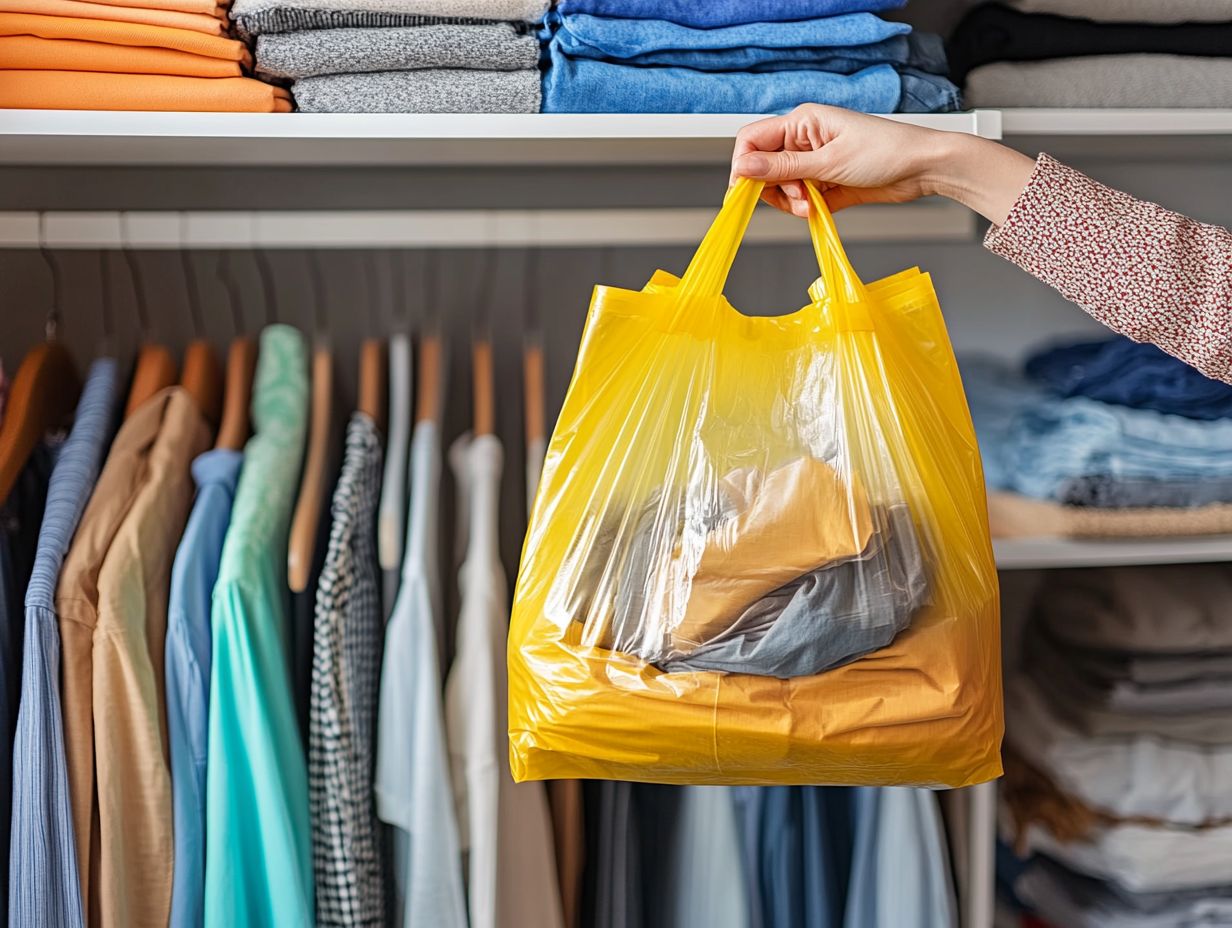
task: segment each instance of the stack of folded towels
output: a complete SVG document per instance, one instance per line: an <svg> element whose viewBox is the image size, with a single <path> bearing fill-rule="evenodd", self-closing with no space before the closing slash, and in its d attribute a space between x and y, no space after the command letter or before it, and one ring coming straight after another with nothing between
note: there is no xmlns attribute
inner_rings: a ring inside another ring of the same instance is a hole
<svg viewBox="0 0 1232 928"><path fill-rule="evenodd" d="M1222 565L1072 571L1053 579L1037 598L1025 640L1026 666L1008 685L1002 833L1029 862L1011 885L1016 898L1055 928L1170 928L1179 925L1232 925L1232 625L1226 618L1232 595L1232 570Z"/></svg>
<svg viewBox="0 0 1232 928"><path fill-rule="evenodd" d="M947 78L944 51L939 37L912 32L910 25L883 20L874 12L903 5L902 0L559 0L542 33L549 63L544 79L544 112L695 112L770 113L786 111L803 102L829 103L869 112L942 112L959 108L958 90Z"/></svg>
<svg viewBox="0 0 1232 928"><path fill-rule="evenodd" d="M1038 352L1021 370L1001 362L969 358L962 363L963 377L983 459L994 535L1100 537L1232 533L1232 386L1211 380L1157 348L1118 337L1068 344Z"/></svg>
<svg viewBox="0 0 1232 928"><path fill-rule="evenodd" d="M964 96L969 106L1104 107L1232 107L1232 7L1222 0L1009 0L977 6L957 26L948 46L954 81L964 85Z"/></svg>
<svg viewBox="0 0 1232 928"><path fill-rule="evenodd" d="M548 0L236 0L232 14L241 35L254 40L257 71L268 78L289 81L298 108L303 112L494 113L534 113L540 110L539 48L531 23L542 20Z"/></svg>
<svg viewBox="0 0 1232 928"><path fill-rule="evenodd" d="M286 91L244 76L251 62L245 44L229 36L225 5L209 0L0 0L0 108L268 112L287 112L292 108Z"/></svg>

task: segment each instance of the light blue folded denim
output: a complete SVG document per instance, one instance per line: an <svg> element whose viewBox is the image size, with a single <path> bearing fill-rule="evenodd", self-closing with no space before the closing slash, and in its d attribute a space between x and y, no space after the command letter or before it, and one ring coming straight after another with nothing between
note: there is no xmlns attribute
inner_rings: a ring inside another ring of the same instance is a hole
<svg viewBox="0 0 1232 928"><path fill-rule="evenodd" d="M918 113L951 112L961 108L961 95L958 87L943 75L927 73L909 68L904 68L900 70L901 94L897 111L905 113Z"/></svg>
<svg viewBox="0 0 1232 928"><path fill-rule="evenodd" d="M870 12L901 8L907 0L558 0L556 7L563 14L581 13L632 19L658 19L696 27L709 28L749 23L805 20L856 12Z"/></svg>
<svg viewBox="0 0 1232 928"><path fill-rule="evenodd" d="M1009 365L993 361L967 359L960 365L989 486L1043 499L1059 499L1075 477L1148 478L1158 479L1223 478L1232 476L1232 420L1206 422L1107 404L1082 397L1058 398L1024 379Z"/></svg>
<svg viewBox="0 0 1232 928"><path fill-rule="evenodd" d="M549 49L552 63L543 80L543 112L556 113L608 112L617 113L730 113L767 114L784 112L804 102L825 103L870 113L892 113L898 106L903 86L898 73L890 64L875 65L847 75L815 71L782 71L759 73L729 72L705 72L673 67L645 68L569 57L553 44Z"/></svg>
<svg viewBox="0 0 1232 928"><path fill-rule="evenodd" d="M913 32L906 35L895 35L878 42L850 47L789 48L757 47L653 51L620 59L619 63L647 67L682 67L705 71L739 71L758 72L788 70L811 70L850 74L876 63L886 63L944 76L948 70L943 41L935 33ZM611 60L600 48L576 41L568 47L571 57ZM546 40L549 34L541 32L541 38Z"/></svg>
<svg viewBox="0 0 1232 928"><path fill-rule="evenodd" d="M570 56L605 59L624 59L656 52L691 50L723 50L753 47L765 49L831 49L866 45L909 33L912 28L907 24L886 21L870 13L855 13L797 22L760 22L705 29L693 28L664 20L602 17L585 14L564 15L558 12L548 14L545 21L553 30L553 38Z"/></svg>

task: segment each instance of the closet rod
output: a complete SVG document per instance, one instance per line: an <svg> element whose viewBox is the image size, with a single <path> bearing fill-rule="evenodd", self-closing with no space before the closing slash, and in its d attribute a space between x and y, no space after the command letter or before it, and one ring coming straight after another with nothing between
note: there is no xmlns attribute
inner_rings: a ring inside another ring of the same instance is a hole
<svg viewBox="0 0 1232 928"><path fill-rule="evenodd" d="M43 213L43 237L40 241L40 212L0 212L0 248L38 248L41 241L55 249L119 249L126 243L136 249L171 250L183 247L196 249L558 247L697 245L715 216L714 208L538 209L530 210L134 211L51 211ZM836 220L845 242L936 241L970 241L977 235L975 215L956 203L937 201L903 205L874 206L840 213ZM757 211L746 239L752 243L804 243L808 237L802 222L766 208Z"/></svg>

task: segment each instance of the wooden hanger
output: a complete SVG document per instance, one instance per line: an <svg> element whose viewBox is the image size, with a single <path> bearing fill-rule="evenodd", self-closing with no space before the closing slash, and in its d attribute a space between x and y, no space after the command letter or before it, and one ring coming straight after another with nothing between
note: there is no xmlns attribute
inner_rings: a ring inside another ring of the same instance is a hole
<svg viewBox="0 0 1232 928"><path fill-rule="evenodd" d="M191 341L185 351L181 384L189 394L212 432L219 426L223 401L223 378L222 369L213 347L203 339Z"/></svg>
<svg viewBox="0 0 1232 928"><path fill-rule="evenodd" d="M544 356L542 346L536 341L529 341L524 348L524 369L525 427L528 447L544 439L546 434L544 387Z"/></svg>
<svg viewBox="0 0 1232 928"><path fill-rule="evenodd" d="M175 384L177 380L178 368L173 354L164 346L145 340L139 351L124 414L126 418L147 400L163 389ZM136 303L137 313L143 337L150 331L149 317L142 277L135 256L128 244L127 223L127 213L121 213L122 252L130 275Z"/></svg>
<svg viewBox="0 0 1232 928"><path fill-rule="evenodd" d="M147 343L141 347L135 366L134 373L124 413L126 418L145 402L162 390L176 383L178 370L174 357L168 348L159 344Z"/></svg>
<svg viewBox="0 0 1232 928"><path fill-rule="evenodd" d="M364 340L361 345L359 368L360 372L358 410L371 418L378 428L384 428L385 372L384 343L379 339L373 338Z"/></svg>
<svg viewBox="0 0 1232 928"><path fill-rule="evenodd" d="M51 280L51 301L46 323L46 340L27 353L11 382L0 430L0 505L4 504L32 452L48 430L66 421L75 408L81 389L81 382L75 366L66 349L55 337L59 316L61 281L58 263L46 243L45 214L40 213L38 221L39 251L48 268ZM108 332L107 292L104 288L104 335ZM108 283L104 274L102 284Z"/></svg>
<svg viewBox="0 0 1232 928"><path fill-rule="evenodd" d="M439 335L428 335L423 338L420 345L418 370L416 422L437 421L441 410L440 400L442 364L442 345Z"/></svg>
<svg viewBox="0 0 1232 928"><path fill-rule="evenodd" d="M204 322L195 271L186 246L187 234L187 218L185 213L181 213L180 259L183 270L191 320L193 324L195 337L185 350L181 384L190 395L212 433L217 429L221 413L222 401L222 369L212 345L204 337Z"/></svg>
<svg viewBox="0 0 1232 928"><path fill-rule="evenodd" d="M27 352L11 383L0 433L0 506L5 502L30 455L47 431L65 422L74 411L81 389L81 382L74 363L63 345L54 339L49 339Z"/></svg>
<svg viewBox="0 0 1232 928"><path fill-rule="evenodd" d="M288 555L288 579L292 592L303 592L308 585L314 560L320 515L324 498L332 418L333 374L333 356L327 342L320 340L314 350L312 364L312 403L309 436L299 495L291 524Z"/></svg>
<svg viewBox="0 0 1232 928"><path fill-rule="evenodd" d="M494 396L492 350L490 342L484 339L474 342L472 354L473 374L473 394L474 409L473 432L475 436L488 435L494 433Z"/></svg>
<svg viewBox="0 0 1232 928"><path fill-rule="evenodd" d="M232 340L228 353L221 419L215 448L238 451L242 449L250 434L250 402L258 352L257 341L249 336L239 336Z"/></svg>
<svg viewBox="0 0 1232 928"><path fill-rule="evenodd" d="M324 282L317 253L309 252L309 267L315 304L315 315L318 334L315 343L312 362L312 398L309 436L299 495L291 524L288 551L288 581L292 591L298 593L307 589L314 563L320 517L326 488L333 410L333 354L328 340L323 300L325 295Z"/></svg>

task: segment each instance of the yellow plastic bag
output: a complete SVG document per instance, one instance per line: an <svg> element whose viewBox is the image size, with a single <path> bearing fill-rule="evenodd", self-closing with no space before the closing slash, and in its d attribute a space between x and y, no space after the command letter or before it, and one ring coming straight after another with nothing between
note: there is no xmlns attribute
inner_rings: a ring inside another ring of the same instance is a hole
<svg viewBox="0 0 1232 928"><path fill-rule="evenodd" d="M959 376L930 279L916 268L865 286L847 261L823 199L813 187L810 229L821 272L804 309L779 317L747 317L723 300L723 286L760 193L760 184L741 180L732 191L682 279L658 271L641 292L596 287L572 381L548 451L517 578L509 647L511 766L516 779L607 778L671 783L969 785L999 776L1002 714L997 576L989 538L980 459Z"/></svg>

